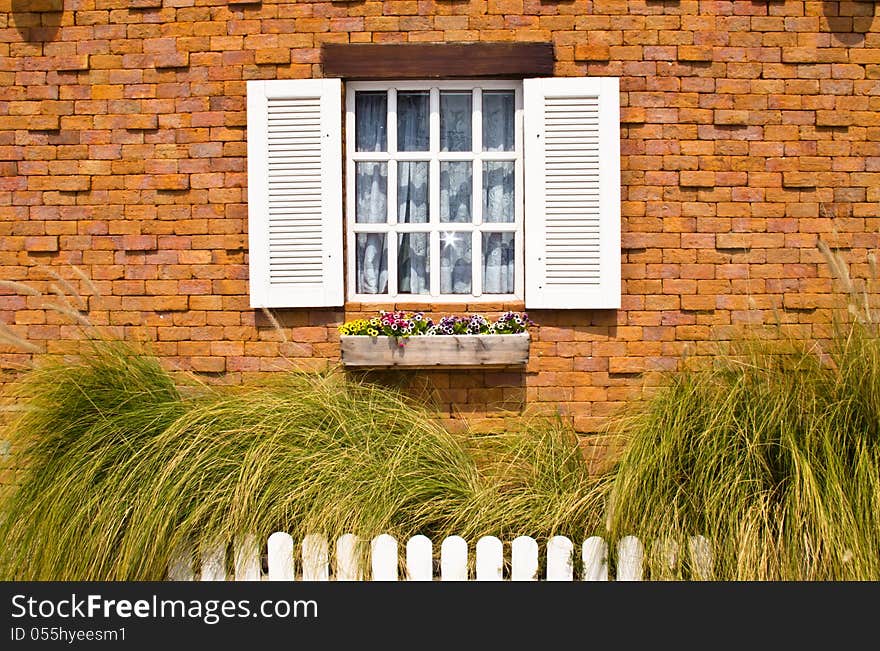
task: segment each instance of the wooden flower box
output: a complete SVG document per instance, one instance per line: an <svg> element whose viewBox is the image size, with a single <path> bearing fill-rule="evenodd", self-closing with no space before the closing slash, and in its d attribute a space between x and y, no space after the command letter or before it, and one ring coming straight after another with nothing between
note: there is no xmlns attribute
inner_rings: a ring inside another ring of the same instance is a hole
<svg viewBox="0 0 880 651"><path fill-rule="evenodd" d="M374 367L438 368L445 367L473 368L489 366L500 367L523 366L528 362L530 338L528 332L517 334L416 336L405 339L383 336L344 335L340 337L343 366L368 368Z"/></svg>

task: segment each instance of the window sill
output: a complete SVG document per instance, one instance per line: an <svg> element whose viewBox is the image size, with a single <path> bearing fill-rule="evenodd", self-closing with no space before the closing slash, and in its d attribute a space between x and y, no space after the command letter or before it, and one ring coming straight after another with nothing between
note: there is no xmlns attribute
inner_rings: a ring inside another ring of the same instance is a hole
<svg viewBox="0 0 880 651"><path fill-rule="evenodd" d="M528 333L498 335L457 335L419 336L407 338L401 347L399 339L385 336L373 336L341 335L340 340L343 365L350 368L402 367L416 369L453 367L460 368L502 367L523 366L528 362L530 338Z"/></svg>

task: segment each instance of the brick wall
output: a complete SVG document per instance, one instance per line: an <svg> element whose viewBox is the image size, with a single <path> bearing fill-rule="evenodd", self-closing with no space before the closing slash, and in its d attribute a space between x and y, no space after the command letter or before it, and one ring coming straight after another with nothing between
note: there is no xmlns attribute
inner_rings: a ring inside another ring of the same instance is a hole
<svg viewBox="0 0 880 651"><path fill-rule="evenodd" d="M208 0L63 0L29 0L0 0L0 278L27 282L50 294L51 270L68 279L88 299L90 320L149 341L170 364L235 384L274 369L324 367L339 360L337 324L364 314L361 304L337 310L281 311L286 344L260 314L248 309L245 80L321 76L320 45L327 42L543 41L555 43L556 74L621 77L624 308L615 312L536 312L531 361L524 372L375 374L377 380L409 383L415 391L432 391L445 415L494 428L527 407L565 413L580 431L592 431L661 370L679 367L682 355L712 355L716 341L730 339L744 323L780 321L785 332L804 338L825 335L833 303L830 273L815 246L819 237L839 248L863 275L867 251L878 244L875 216L880 203L880 25L873 2L648 0L431 0L320 2ZM41 308L46 299L0 288L0 320L50 354L80 334L64 315ZM0 367L15 370L29 355L0 347ZM100 294L96 298L68 265L84 270ZM497 305L479 310L494 313L522 305ZM437 310L465 312L472 306L437 306Z"/></svg>

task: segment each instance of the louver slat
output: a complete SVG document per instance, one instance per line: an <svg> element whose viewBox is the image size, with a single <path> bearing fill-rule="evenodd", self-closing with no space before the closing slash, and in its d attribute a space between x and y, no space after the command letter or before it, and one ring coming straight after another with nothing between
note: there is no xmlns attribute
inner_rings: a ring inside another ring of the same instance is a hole
<svg viewBox="0 0 880 651"><path fill-rule="evenodd" d="M619 103L616 79L583 78L525 79L526 251L526 304L528 308L614 308L620 305L619 194Z"/></svg>
<svg viewBox="0 0 880 651"><path fill-rule="evenodd" d="M568 101L545 96L545 151L548 158L558 154L565 154L577 160L577 164L568 167L565 175L545 174L545 188L547 210L545 227L547 234L545 249L546 281L548 285L582 283L592 285L599 284L599 239L584 237L591 231L595 233L599 231L599 208L598 96L577 97L582 110L559 111ZM580 242L580 247L575 256L565 243ZM559 207L569 208L557 213L552 210Z"/></svg>
<svg viewBox="0 0 880 651"><path fill-rule="evenodd" d="M255 307L304 307L341 305L343 301L342 277L341 152L340 80L292 80L248 82L249 217L251 289L251 304Z"/></svg>

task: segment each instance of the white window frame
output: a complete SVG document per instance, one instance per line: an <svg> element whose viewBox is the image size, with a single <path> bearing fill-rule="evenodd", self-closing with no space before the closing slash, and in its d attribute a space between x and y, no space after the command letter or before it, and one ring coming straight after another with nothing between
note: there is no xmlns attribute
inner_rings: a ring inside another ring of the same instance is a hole
<svg viewBox="0 0 880 651"><path fill-rule="evenodd" d="M345 84L346 106L345 134L347 278L348 301L366 303L467 303L520 302L524 300L524 274L523 84L521 80L422 80L418 81L349 82ZM388 150L396 150L396 92L401 91L425 91L430 92L430 150L426 152L357 152L355 145L355 92L360 91L385 91L389 92L387 134ZM397 294L397 238L392 242L392 233L430 232L430 294ZM440 161L475 161L473 180L472 209L473 221L469 223L440 223ZM443 152L439 151L440 133L439 107L441 90L473 90L472 152ZM398 224L396 220L397 204L397 167L392 161L429 160L429 221L425 223ZM513 152L482 152L482 94L483 90L513 90L515 94L515 135ZM482 222L482 164L484 160L514 160L515 208L513 223ZM379 224L355 223L355 165L357 161L388 162L387 189L388 222ZM482 294L482 246L481 233L485 232L515 232L514 263L514 294ZM440 294L440 238L441 232L472 232L472 294ZM356 292L356 233L387 233L388 279L388 294L361 294Z"/></svg>

